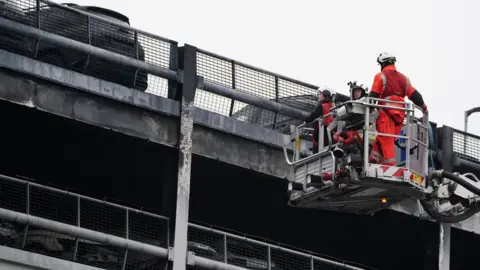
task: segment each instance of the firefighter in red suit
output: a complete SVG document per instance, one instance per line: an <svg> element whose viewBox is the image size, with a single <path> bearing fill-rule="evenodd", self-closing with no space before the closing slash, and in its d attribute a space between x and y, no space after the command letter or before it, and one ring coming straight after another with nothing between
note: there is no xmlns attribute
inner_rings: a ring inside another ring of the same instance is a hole
<svg viewBox="0 0 480 270"><path fill-rule="evenodd" d="M375 75L373 84L370 92L369 97L403 102L406 96L416 105L422 108L426 114L427 107L420 92L415 89L411 84L408 77L397 71L395 64L397 59L394 56L387 53L381 53L376 60L381 67L381 72ZM394 144L395 138L391 137L378 135L372 147L369 158L370 163L389 165L396 165ZM381 108L376 123L377 132L382 133L396 135L400 134L405 116L405 111L392 109ZM401 104L381 101L378 105L405 107Z"/></svg>
<svg viewBox="0 0 480 270"><path fill-rule="evenodd" d="M311 122L320 117L324 115L328 116L324 117L322 122L324 129L324 146L328 145L328 138L327 131L326 127L334 121L333 116L329 115L331 108L335 106L334 101L333 103L335 92L327 87L322 87L324 88L319 89L319 97L318 101L319 103L315 109L305 120L306 124L307 123ZM318 141L319 127L318 123L316 123L312 134L313 138L313 154L318 153L319 143Z"/></svg>
<svg viewBox="0 0 480 270"><path fill-rule="evenodd" d="M352 145L356 142L361 146L362 140L363 142L362 136L364 136L355 129L347 129L349 130L339 131L334 134L333 139L343 151L344 146ZM350 82L350 100L356 100L361 99L367 95L367 89L362 86L364 85L359 85L355 82ZM322 173L322 181L328 181L332 180L332 172L328 172L326 173ZM342 177L344 170L339 170L335 172L335 177ZM335 156L335 149L334 154Z"/></svg>
<svg viewBox="0 0 480 270"><path fill-rule="evenodd" d="M345 145L349 145L353 143L356 139L360 144L362 141L362 136L363 135L359 134L358 130L347 130L343 132L340 131L335 133L334 138L333 136L334 141L339 142L340 142ZM357 100L366 96L367 94L366 89L362 86L364 85L357 85L355 81L354 83L350 83L351 87L350 92L350 96L351 100Z"/></svg>

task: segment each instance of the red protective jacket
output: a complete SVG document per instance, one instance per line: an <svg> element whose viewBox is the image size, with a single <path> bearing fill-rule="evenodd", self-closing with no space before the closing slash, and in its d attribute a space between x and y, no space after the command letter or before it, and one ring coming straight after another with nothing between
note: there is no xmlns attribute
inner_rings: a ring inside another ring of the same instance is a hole
<svg viewBox="0 0 480 270"><path fill-rule="evenodd" d="M329 114L332 107L334 107L334 103L323 103L321 104L322 110L322 114L315 117L316 118L317 118L323 115ZM319 123L315 124L314 130L312 134L313 138L313 145L314 147L318 147L318 139L319 127ZM327 115L329 116L324 117L322 123L325 127L332 123L334 120L334 119L331 115ZM313 121L313 120L314 119L310 120Z"/></svg>
<svg viewBox="0 0 480 270"><path fill-rule="evenodd" d="M421 95L411 84L408 78L397 70L393 64L384 68L380 73L376 74L370 95L371 96L388 100L379 102L379 105L384 105L394 107L392 108L382 108L376 121L376 129L380 133L395 135L399 135L402 127L405 116L405 111L394 108L400 107L404 108L404 104L394 103L389 101L396 101L403 102L406 96L416 104L423 107L426 111L426 106ZM396 165L394 142L395 138L390 136L384 136L378 135L369 154L369 161L377 164L392 165Z"/></svg>
<svg viewBox="0 0 480 270"><path fill-rule="evenodd" d="M391 65L386 67L380 72L375 75L374 80L372 87L372 92L377 93L380 99L388 99L388 100L404 102L404 98L407 97L411 99L412 94L416 91L409 81L408 77L397 71L396 67L393 65ZM401 110L391 109L381 109L393 120L396 125L401 125L405 116L405 111ZM383 101L378 104L382 105L398 107L404 107L404 105L402 104L390 102L383 102Z"/></svg>

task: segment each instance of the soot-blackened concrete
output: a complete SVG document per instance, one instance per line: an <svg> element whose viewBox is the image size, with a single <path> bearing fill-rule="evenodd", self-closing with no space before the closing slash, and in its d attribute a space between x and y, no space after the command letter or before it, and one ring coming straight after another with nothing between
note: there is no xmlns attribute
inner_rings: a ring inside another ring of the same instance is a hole
<svg viewBox="0 0 480 270"><path fill-rule="evenodd" d="M3 64L10 63L17 72L2 70L0 74L0 98L21 104L15 105L1 100L0 107L2 128L0 143L3 155L0 164L0 173L24 176L62 188L68 188L84 194L165 214L168 192L162 183L176 175L178 129L176 105L173 101L130 91L114 85L29 59L18 60L17 56L0 53ZM288 172L279 146L283 138L277 133L196 108L193 141L192 188L190 207L192 219L319 253L365 264L382 269L436 269L438 253L438 228L436 224L390 211L381 212L372 217L293 208L287 206L286 183L284 177ZM467 252L452 252L452 270L455 264L467 265L472 256ZM452 239L452 250L461 243ZM33 76L19 75L18 71L26 72ZM477 239L467 237L473 244ZM474 248L468 244L463 244L470 250ZM150 105L148 110L140 105ZM45 77L48 81L38 78Z"/></svg>
<svg viewBox="0 0 480 270"><path fill-rule="evenodd" d="M436 263L438 227L433 223L390 211L381 212L373 216L356 216L337 213L291 208L286 205L286 182L257 172L195 155L193 159L191 200L190 205L191 219L199 222L212 224L299 248L364 264L381 269L432 269ZM0 135L0 146L2 150L0 172L29 177L59 187L72 189L84 194L154 211L161 212L163 201L162 180L175 174L176 158L175 149L101 128L2 101L0 105L0 121L2 128Z"/></svg>
<svg viewBox="0 0 480 270"><path fill-rule="evenodd" d="M114 130L137 137L146 139L164 146L175 147L178 141L178 125L179 105L176 101L158 96L133 90L120 85L98 79L22 56L0 50L0 66L6 67L0 71L0 98L28 107L32 107L79 121ZM194 108L194 128L192 136L192 152L197 155L218 160L270 176L276 179L283 179L290 173L281 149L285 136L277 132L201 109ZM416 201L404 201L391 207L395 211L425 217L425 213ZM480 232L479 214L454 226L463 230Z"/></svg>

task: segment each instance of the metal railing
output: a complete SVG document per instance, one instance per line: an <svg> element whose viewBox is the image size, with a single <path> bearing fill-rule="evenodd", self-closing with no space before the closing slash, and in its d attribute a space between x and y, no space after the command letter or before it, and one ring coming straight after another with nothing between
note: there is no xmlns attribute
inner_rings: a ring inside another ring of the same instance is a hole
<svg viewBox="0 0 480 270"><path fill-rule="evenodd" d="M353 266L347 262L336 261L323 258L315 255L297 251L287 248L262 242L260 241L195 224L189 224L189 233L188 238L191 245L191 251L195 250L193 243L197 243L209 248L207 252L201 252L202 256L215 260L222 261L226 263L250 269L263 269L267 270L278 269L309 269L313 270L342 269L366 269Z"/></svg>
<svg viewBox="0 0 480 270"><path fill-rule="evenodd" d="M127 18L120 14L110 12L106 15L113 18L108 19L104 16L96 15L106 11L90 8L81 7L73 4L63 5L46 0L16 0L7 2L0 7L0 17L89 45L163 68L177 70L177 42L130 27ZM150 72L125 65L117 65L87 53L83 54L33 37L14 34L7 30L1 30L2 37L1 42L2 47L8 47L15 52L47 62L103 79L111 81L133 88L166 97L168 90L168 80L151 74Z"/></svg>
<svg viewBox="0 0 480 270"><path fill-rule="evenodd" d="M169 246L169 229L167 217L70 192L53 188L18 178L0 175L0 238L3 243L10 246L108 269L163 269L166 265L166 255ZM334 266L338 269L360 269L343 263L296 251L194 224L189 224L188 237L188 250L194 253L199 265L233 269L225 264L240 268L257 269L320 269L329 269Z"/></svg>
<svg viewBox="0 0 480 270"><path fill-rule="evenodd" d="M0 175L0 208L13 211L64 224L78 227L82 229L98 232L150 245L161 247L165 249L169 248L169 227L168 218L159 215L96 199L67 191L57 189L12 177ZM11 245L23 249L45 253L49 255L105 268L123 265L122 269L139 269L135 266L145 262L139 261L138 256L131 255L123 249L109 247L103 244L72 237L66 234L53 233L27 224L24 228L17 228L13 229L18 237L12 240ZM157 265L163 263L161 261L151 263ZM109 258L107 259L98 259L97 256Z"/></svg>
<svg viewBox="0 0 480 270"><path fill-rule="evenodd" d="M0 7L0 48L80 72L161 96L167 97L169 90L169 80L178 80L178 42L137 29L129 26L128 19L122 15L111 11L110 20L97 14L101 11L72 4L60 4L46 0L7 0ZM197 75L202 76L206 82L220 86L258 98L255 106L232 98L199 89L196 96L196 106L241 120L257 124L267 128L276 128L280 125L299 124L298 119L303 120L300 112L311 112L316 104L317 86L299 81L203 50L197 50ZM287 116L273 111L271 106L258 106L268 100L297 110ZM45 38L43 33L24 28L17 34L18 26L6 22L12 22L53 34ZM66 44L66 39L86 45L82 47L75 43ZM347 96L337 94L337 99L346 100ZM470 151L465 144L461 153Z"/></svg>
<svg viewBox="0 0 480 270"><path fill-rule="evenodd" d="M461 158L473 162L480 163L480 136L479 136L462 131L461 130L453 129L452 143L453 145L453 151L459 154Z"/></svg>
<svg viewBox="0 0 480 270"><path fill-rule="evenodd" d="M17 9L22 11L21 16L11 11L11 5L1 6L0 27L0 48L8 51L25 55L41 61L96 77L142 91L148 90L147 83L151 86L152 78L147 78L147 74L163 78L164 89L163 94L155 94L171 98L175 96L177 83L183 83L184 75L178 69L180 53L175 42L171 41L169 68L154 64L145 61L143 45L138 38L139 34L138 30L112 22L115 28L101 27L91 29L92 21L99 20L106 23L110 22L95 15L85 12L98 12L98 10L82 6L69 5L49 4L44 8L40 5L47 0L38 0L36 11L22 12L29 8ZM202 76L197 76L195 69L195 74L186 79L192 81L196 79L198 87L209 92L217 94L295 118L303 118L306 112L281 103L281 102L262 99L257 96L243 91L239 91L208 81L204 81ZM60 30L42 26L41 21L60 21L62 25L69 25ZM80 33L86 33L87 39L77 33L65 35L81 27ZM26 23L28 16L38 18L38 23ZM73 18L80 13L87 22ZM6 6L8 11L3 12ZM86 24L88 28L82 27ZM196 52L193 57L197 57Z"/></svg>
<svg viewBox="0 0 480 270"><path fill-rule="evenodd" d="M318 86L312 85L271 72L231 59L209 52L202 50L198 50L197 55L197 74L204 77L205 81L213 83L239 91L247 93L263 99L274 101L304 111L310 111L314 109L317 103L317 92ZM241 120L254 123L263 126L276 127L277 123L285 120L286 116L229 98L199 90L195 99L195 106Z"/></svg>

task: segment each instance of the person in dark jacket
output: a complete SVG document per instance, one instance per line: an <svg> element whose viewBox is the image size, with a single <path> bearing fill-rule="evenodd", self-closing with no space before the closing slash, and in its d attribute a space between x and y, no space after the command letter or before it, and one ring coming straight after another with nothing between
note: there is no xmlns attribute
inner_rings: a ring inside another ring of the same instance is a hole
<svg viewBox="0 0 480 270"><path fill-rule="evenodd" d="M329 144L327 132L327 126L334 121L333 116L329 115L331 108L335 106L334 101L334 97L335 93L331 88L325 87L318 90L319 92L319 97L318 101L319 103L315 109L305 120L306 123L309 123L322 116L327 115L323 117L322 124L324 131L324 142L323 146L327 146ZM313 135L313 154L318 153L319 147L319 125L316 121L312 137Z"/></svg>

